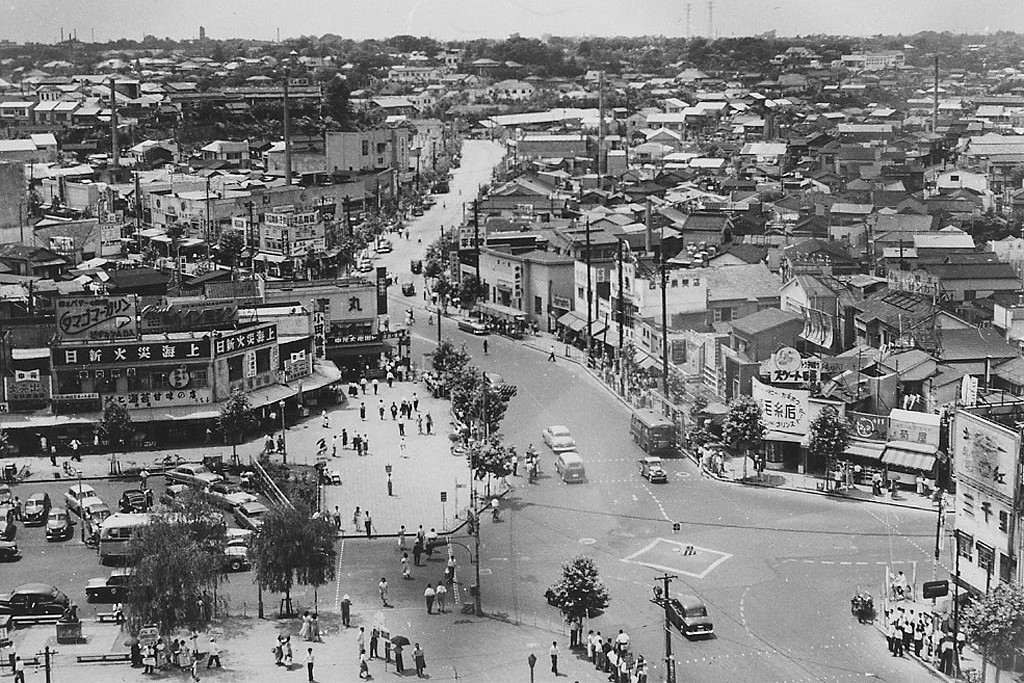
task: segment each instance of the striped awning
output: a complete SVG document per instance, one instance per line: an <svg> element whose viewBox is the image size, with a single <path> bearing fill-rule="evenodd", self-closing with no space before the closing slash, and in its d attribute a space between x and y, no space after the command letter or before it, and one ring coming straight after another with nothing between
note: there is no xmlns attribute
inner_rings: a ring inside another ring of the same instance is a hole
<svg viewBox="0 0 1024 683"><path fill-rule="evenodd" d="M858 457L877 461L881 459L886 447L886 443L878 442L850 441L844 453L852 457Z"/></svg>
<svg viewBox="0 0 1024 683"><path fill-rule="evenodd" d="M932 445L898 441L899 442L888 442L881 459L884 464L925 472L934 470L937 448Z"/></svg>

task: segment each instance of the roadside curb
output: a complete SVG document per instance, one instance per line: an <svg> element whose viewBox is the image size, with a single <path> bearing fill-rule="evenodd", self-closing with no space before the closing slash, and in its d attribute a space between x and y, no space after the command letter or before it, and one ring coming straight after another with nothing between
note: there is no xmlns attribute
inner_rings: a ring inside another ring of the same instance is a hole
<svg viewBox="0 0 1024 683"><path fill-rule="evenodd" d="M724 483L744 486L750 488L757 488L779 490L831 498L835 499L835 495L828 492L788 486L779 486L771 487L740 479L727 478L712 473L701 467L701 474L711 479ZM604 382L584 363L577 359L570 356L559 357L559 358L580 366L599 382L603 389L617 399L625 406L631 410L633 406L616 392L610 390ZM842 497L845 500L927 512L931 512L932 510L905 503L880 500ZM682 453L700 468L700 460L686 449L680 449ZM546 354L548 350L541 348L530 341L524 341L524 346Z"/></svg>

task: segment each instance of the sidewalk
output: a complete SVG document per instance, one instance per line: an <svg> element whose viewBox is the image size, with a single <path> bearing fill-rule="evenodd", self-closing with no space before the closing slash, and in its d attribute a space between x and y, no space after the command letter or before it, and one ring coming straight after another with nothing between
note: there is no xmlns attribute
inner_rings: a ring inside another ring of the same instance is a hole
<svg viewBox="0 0 1024 683"><path fill-rule="evenodd" d="M200 676L204 681L225 682L279 683L283 680L305 681L305 648L312 646L316 660L313 677L318 681L357 681L359 627L366 628L366 648L374 625L423 646L427 676L436 680L462 680L477 683L504 683L510 680L529 681L528 655L537 656L536 679L551 680L548 649L554 640L560 647L559 668L562 680L592 683L607 680L607 675L596 672L591 664L568 650L568 636L559 629L509 623L500 614L481 617L461 613L461 605L453 604L454 591L449 593L447 613L427 615L422 593L428 580L435 584L442 579L447 558L440 551L422 567L413 567L413 580L403 581L398 567L399 549L394 541L352 539L341 542L337 584L321 590L321 643L305 643L298 635L300 620L257 619L253 616L229 618L200 636L200 644L208 643L213 634L223 650L221 670L200 668ZM106 634L84 645L58 646L53 680L81 683L109 683L144 680L187 680L186 674L170 671L147 676L125 664L76 664L76 655L126 652L126 636L114 626L104 626ZM271 650L278 634L291 635L295 663L287 668L275 666ZM50 630L40 627L17 631L16 640L23 634L34 634L32 644L17 642L19 652L28 657L42 647ZM472 581L473 569L462 549L456 548L457 578L462 585L460 600L469 599L465 586ZM394 664L376 658L370 662L370 674L376 681L398 676ZM382 608L376 585L382 575L389 579L391 608ZM342 627L339 600L349 594L352 605L350 628ZM405 678L416 678L411 646L404 649ZM43 670L28 669L25 679L31 683L43 683ZM274 599L268 595L268 616L273 616ZM378 650L382 658L386 651L381 641Z"/></svg>

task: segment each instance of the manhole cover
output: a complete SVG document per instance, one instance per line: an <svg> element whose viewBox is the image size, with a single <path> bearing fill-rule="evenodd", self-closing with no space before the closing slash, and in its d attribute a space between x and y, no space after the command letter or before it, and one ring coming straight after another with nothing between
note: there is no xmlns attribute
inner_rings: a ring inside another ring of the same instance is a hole
<svg viewBox="0 0 1024 683"><path fill-rule="evenodd" d="M596 544L596 539L587 537L581 538L578 542L583 545L592 545Z"/></svg>
<svg viewBox="0 0 1024 683"><path fill-rule="evenodd" d="M684 471L678 471L680 472L676 472L676 476L683 478L691 477L691 473Z"/></svg>

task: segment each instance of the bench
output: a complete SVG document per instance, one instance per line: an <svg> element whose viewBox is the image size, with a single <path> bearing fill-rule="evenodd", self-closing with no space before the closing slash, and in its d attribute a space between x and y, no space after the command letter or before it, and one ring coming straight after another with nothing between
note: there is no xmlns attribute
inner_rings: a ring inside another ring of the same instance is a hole
<svg viewBox="0 0 1024 683"><path fill-rule="evenodd" d="M50 614L46 615L36 615L16 616L12 617L12 621L16 627L39 625L45 625L56 624L60 619L62 615L58 614Z"/></svg>
<svg viewBox="0 0 1024 683"><path fill-rule="evenodd" d="M128 663L132 660L130 654L126 653L118 654L79 655L77 658L77 663Z"/></svg>

